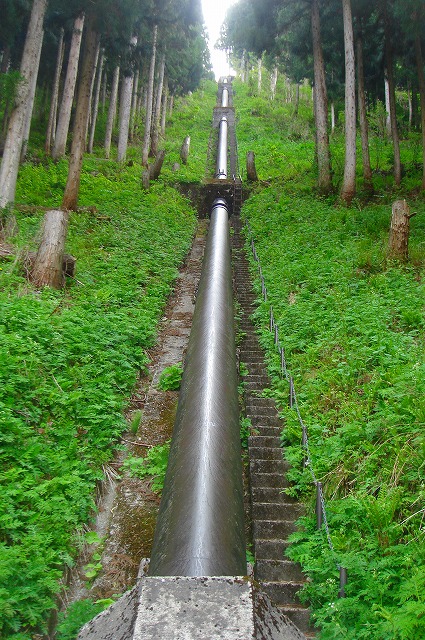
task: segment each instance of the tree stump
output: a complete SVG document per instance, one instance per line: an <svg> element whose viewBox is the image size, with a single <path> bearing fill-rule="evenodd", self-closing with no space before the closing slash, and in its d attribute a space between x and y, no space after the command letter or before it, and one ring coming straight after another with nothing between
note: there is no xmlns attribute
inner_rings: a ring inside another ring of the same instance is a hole
<svg viewBox="0 0 425 640"><path fill-rule="evenodd" d="M410 214L410 208L405 200L396 200L392 206L392 215L390 228L388 253L389 257L403 261L408 261L408 244L410 228L409 222L411 217L415 216L415 213Z"/></svg>
<svg viewBox="0 0 425 640"><path fill-rule="evenodd" d="M166 152L164 151L166 150L160 150L157 155L155 161L150 167L149 172L150 170L150 178L151 180L155 180L159 177L162 167Z"/></svg>
<svg viewBox="0 0 425 640"><path fill-rule="evenodd" d="M188 158L190 149L190 136L187 136L184 140L180 153L180 157L183 164L186 165L187 163Z"/></svg>
<svg viewBox="0 0 425 640"><path fill-rule="evenodd" d="M142 174L142 185L145 190L149 190L150 186L150 171L149 169L145 169Z"/></svg>
<svg viewBox="0 0 425 640"><path fill-rule="evenodd" d="M258 176L256 171L255 162L255 155L253 151L249 151L247 154L246 166L247 172L247 177L248 181L255 182L259 181L258 180Z"/></svg>

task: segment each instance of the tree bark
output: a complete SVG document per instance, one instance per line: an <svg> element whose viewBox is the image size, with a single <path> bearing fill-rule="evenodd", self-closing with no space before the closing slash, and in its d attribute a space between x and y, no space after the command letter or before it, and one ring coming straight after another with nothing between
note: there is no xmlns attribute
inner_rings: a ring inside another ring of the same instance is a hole
<svg viewBox="0 0 425 640"><path fill-rule="evenodd" d="M341 199L349 205L355 195L356 183L356 105L355 82L355 67L354 44L351 5L351 0L342 0L344 29L345 69L345 159L343 183L341 193Z"/></svg>
<svg viewBox="0 0 425 640"><path fill-rule="evenodd" d="M67 69L58 120L54 144L52 151L52 157L56 160L64 156L65 153L72 107L76 83L81 45L82 36L85 18L84 12L75 18L70 47Z"/></svg>
<svg viewBox="0 0 425 640"><path fill-rule="evenodd" d="M168 82L167 84L166 82L165 87L163 94L162 106L161 117L161 134L163 138L165 136L166 126L167 109L168 99Z"/></svg>
<svg viewBox="0 0 425 640"><path fill-rule="evenodd" d="M386 117L385 124L386 132L389 138L391 135L391 118L390 93L387 67L384 70L384 82L385 104Z"/></svg>
<svg viewBox="0 0 425 640"><path fill-rule="evenodd" d="M142 165L146 167L148 166L148 160L150 144L152 120L153 100L154 81L156 57L158 27L155 24L153 32L153 39L151 59L149 72L147 92L147 102L144 137L142 151Z"/></svg>
<svg viewBox="0 0 425 640"><path fill-rule="evenodd" d="M109 104L108 115L106 126L105 137L105 157L108 159L110 156L110 152L112 136L113 127L116 115L117 101L119 81L120 69L119 64L115 68L113 77L110 100Z"/></svg>
<svg viewBox="0 0 425 640"><path fill-rule="evenodd" d="M133 140L134 135L135 131L137 116L138 101L139 93L139 69L137 69L134 75L131 108L130 122L129 133L129 139Z"/></svg>
<svg viewBox="0 0 425 640"><path fill-rule="evenodd" d="M365 189L369 191L373 190L371 164L370 164L369 141L367 116L366 101L364 78L363 51L363 45L361 36L359 36L357 40L357 48L358 88L358 102L359 118L361 138L363 173Z"/></svg>
<svg viewBox="0 0 425 640"><path fill-rule="evenodd" d="M186 165L189 156L190 146L190 136L186 136L182 145L180 153L180 157L183 164Z"/></svg>
<svg viewBox="0 0 425 640"><path fill-rule="evenodd" d="M125 160L128 142L130 123L133 92L134 76L133 69L130 74L123 77L121 89L119 115L119 128L118 151L117 162L122 162ZM132 36L130 43L130 48L137 46L137 36Z"/></svg>
<svg viewBox="0 0 425 640"><path fill-rule="evenodd" d="M249 151L247 154L246 166L247 170L247 177L248 181L252 182L256 182L258 181L258 177L255 165L255 154L253 151Z"/></svg>
<svg viewBox="0 0 425 640"><path fill-rule="evenodd" d="M261 94L262 86L262 58L259 58L258 61L258 81L257 86L258 90L258 94Z"/></svg>
<svg viewBox="0 0 425 640"><path fill-rule="evenodd" d="M164 82L165 66L165 54L161 60L160 67L156 99L155 109L154 113L152 130L151 143L151 155L156 157L158 150L160 124L161 110L161 106Z"/></svg>
<svg viewBox="0 0 425 640"><path fill-rule="evenodd" d="M38 51L43 35L43 22L47 4L47 0L34 0L21 61L20 72L22 79L17 88L15 99L15 105L9 120L2 161L0 168L0 209L6 207L14 202L19 164L24 132L24 123L29 104L31 78L38 75L38 68L35 63Z"/></svg>
<svg viewBox="0 0 425 640"><path fill-rule="evenodd" d="M58 51L51 100L48 123L46 134L45 149L46 154L50 154L52 144L54 140L56 125L60 80L62 69L65 49L64 38L64 30L62 27L60 34L58 45Z"/></svg>
<svg viewBox="0 0 425 640"><path fill-rule="evenodd" d="M31 77L28 98L28 102L23 125L23 139L20 158L20 161L23 162L26 156L28 148L28 144L31 126L32 116L36 91L38 73L34 73ZM34 67L38 70L40 62L43 41L43 37L41 37L38 43L38 47L36 53L36 58L34 62Z"/></svg>
<svg viewBox="0 0 425 640"><path fill-rule="evenodd" d="M318 186L321 191L326 192L330 190L332 186L331 177L331 168L328 129L328 119L327 96L324 61L321 40L319 7L318 0L312 0L311 17L314 66L314 82L315 90L314 107L316 126L316 151L318 166Z"/></svg>
<svg viewBox="0 0 425 640"><path fill-rule="evenodd" d="M62 287L64 282L63 261L64 250L68 227L69 217L68 211L64 210L51 210L46 212L43 223L42 237L31 274L31 280L35 287L42 288L40 287L49 286L57 289Z"/></svg>
<svg viewBox="0 0 425 640"><path fill-rule="evenodd" d="M271 75L271 81L270 79L271 86L271 99L273 102L274 98L275 100L278 75L278 70L277 66L274 66Z"/></svg>
<svg viewBox="0 0 425 640"><path fill-rule="evenodd" d="M389 257L403 261L408 261L408 245L410 229L410 218L416 214L410 214L410 210L405 200L398 200L393 203L392 208L392 214L389 239L389 250L388 248Z"/></svg>
<svg viewBox="0 0 425 640"><path fill-rule="evenodd" d="M399 186L401 182L401 166L399 138L396 115L395 87L393 71L392 41L387 7L387 3L385 1L384 10L384 21L385 43L385 55L388 80L389 96L390 111L391 131L393 144L394 166L394 179L397 186Z"/></svg>
<svg viewBox="0 0 425 640"><path fill-rule="evenodd" d="M86 143L93 77L97 59L99 38L93 26L90 22L87 26L85 53L81 73L75 117L67 183L65 189L62 204L62 208L74 210L77 208L77 204L83 157Z"/></svg>
<svg viewBox="0 0 425 640"><path fill-rule="evenodd" d="M100 93L104 61L104 55L102 52L98 66L97 80L95 94L92 111L92 117L90 129L90 133L88 147L88 154L93 152L94 139L99 106Z"/></svg>
<svg viewBox="0 0 425 640"><path fill-rule="evenodd" d="M331 133L333 134L335 130L336 121L335 114L335 104L333 100L331 103L330 111L331 113Z"/></svg>
<svg viewBox="0 0 425 640"><path fill-rule="evenodd" d="M417 70L419 90L421 110L421 118L422 140L423 163L422 184L422 189L425 189L425 88L424 65L419 31L417 31L415 38L415 51Z"/></svg>
<svg viewBox="0 0 425 640"><path fill-rule="evenodd" d="M165 156L166 152L165 150L160 150L157 155L154 162L150 167L149 169L150 173L150 180L154 180L158 179L159 176L161 171Z"/></svg>

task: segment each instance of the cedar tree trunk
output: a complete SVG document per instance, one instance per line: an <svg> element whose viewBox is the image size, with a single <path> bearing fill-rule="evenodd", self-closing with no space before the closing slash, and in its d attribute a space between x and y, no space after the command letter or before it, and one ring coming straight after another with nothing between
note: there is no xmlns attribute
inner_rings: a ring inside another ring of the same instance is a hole
<svg viewBox="0 0 425 640"><path fill-rule="evenodd" d="M70 47L67 69L56 131L55 139L52 151L52 157L56 160L64 156L65 153L72 107L74 97L78 68L81 44L85 16L83 12L75 19Z"/></svg>
<svg viewBox="0 0 425 640"><path fill-rule="evenodd" d="M358 103L362 153L363 175L365 188L369 191L373 190L372 177L372 173L370 161L368 128L366 102L364 78L363 51L363 45L361 36L359 36L357 40L357 44L358 94Z"/></svg>
<svg viewBox="0 0 425 640"><path fill-rule="evenodd" d="M318 0L312 0L311 15L314 67L314 108L316 127L316 151L318 166L318 186L321 191L325 192L331 190L331 169L328 130L328 120L327 95L323 54L321 40L319 7Z"/></svg>
<svg viewBox="0 0 425 640"><path fill-rule="evenodd" d="M49 115L45 144L45 150L46 154L50 154L52 144L54 140L56 126L56 122L58 103L60 79L62 69L65 49L64 38L64 29L62 28L60 32L60 36L58 46L58 50L52 94Z"/></svg>
<svg viewBox="0 0 425 640"><path fill-rule="evenodd" d="M114 70L108 113L105 135L105 157L108 158L110 157L110 152L112 136L113 127L115 119L116 114L119 79L120 71L120 67L117 65Z"/></svg>
<svg viewBox="0 0 425 640"><path fill-rule="evenodd" d="M142 165L146 167L148 166L148 160L150 144L152 120L153 102L154 81L156 57L158 26L154 25L152 51L149 73L147 92L147 100L144 137L142 151Z"/></svg>
<svg viewBox="0 0 425 640"><path fill-rule="evenodd" d="M343 184L341 191L341 199L349 205L355 195L356 181L356 105L354 44L351 5L351 0L342 0L344 29L345 69L345 158Z"/></svg>
<svg viewBox="0 0 425 640"><path fill-rule="evenodd" d="M73 133L73 137L70 156L68 176L62 203L62 208L67 209L76 210L79 190L83 158L86 142L93 78L97 60L99 38L92 24L87 24L85 50L79 86Z"/></svg>
<svg viewBox="0 0 425 640"><path fill-rule="evenodd" d="M37 55L43 36L43 23L47 4L47 0L34 0L28 27L20 68L21 80L18 85L15 98L15 106L10 116L4 148L3 157L0 168L0 209L6 207L14 202L21 150L23 141L25 118L29 108L30 84L33 75L37 76L38 70L36 63Z"/></svg>
<svg viewBox="0 0 425 640"><path fill-rule="evenodd" d="M88 147L88 152L91 153L93 152L93 148L95 132L99 106L100 93L104 61L104 56L102 52L100 59L98 67L97 80L94 100L92 112L92 117L90 129L90 133Z"/></svg>
<svg viewBox="0 0 425 640"><path fill-rule="evenodd" d="M421 109L421 124L422 132L423 162L422 189L425 189L425 89L424 66L421 45L419 30L415 37L415 49L417 69L419 90Z"/></svg>
<svg viewBox="0 0 425 640"><path fill-rule="evenodd" d="M386 63L388 82L390 113L391 131L393 144L394 166L394 179L397 186L399 186L401 182L401 165L399 139L396 116L396 111L395 88L393 69L392 42L392 35L390 32L390 27L387 9L387 5L385 2L384 11L385 52Z"/></svg>
<svg viewBox="0 0 425 640"><path fill-rule="evenodd" d="M151 155L155 157L158 152L159 134L160 124L161 110L161 106L164 82L165 64L165 56L163 56L161 61L156 99L155 111L153 119L152 133L151 142Z"/></svg>

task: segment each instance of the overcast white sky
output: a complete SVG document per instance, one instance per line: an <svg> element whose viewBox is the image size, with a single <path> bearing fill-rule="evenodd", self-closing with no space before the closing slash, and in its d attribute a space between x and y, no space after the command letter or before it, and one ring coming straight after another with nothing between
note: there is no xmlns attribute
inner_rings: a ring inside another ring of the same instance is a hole
<svg viewBox="0 0 425 640"><path fill-rule="evenodd" d="M209 37L209 45L212 65L217 79L221 76L229 74L229 68L226 59L225 53L214 49L214 45L219 37L221 25L224 19L226 12L230 6L234 4L237 0L202 0L202 4L204 19Z"/></svg>

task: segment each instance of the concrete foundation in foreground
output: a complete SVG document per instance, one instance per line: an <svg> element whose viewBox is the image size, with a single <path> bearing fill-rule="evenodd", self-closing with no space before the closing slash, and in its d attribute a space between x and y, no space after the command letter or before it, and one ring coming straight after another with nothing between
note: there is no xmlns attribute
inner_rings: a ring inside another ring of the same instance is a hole
<svg viewBox="0 0 425 640"><path fill-rule="evenodd" d="M79 640L302 640L306 638L289 619L273 606L268 598L258 590L254 582L244 577L144 577L139 579L138 584L102 613L85 625L78 636Z"/></svg>

